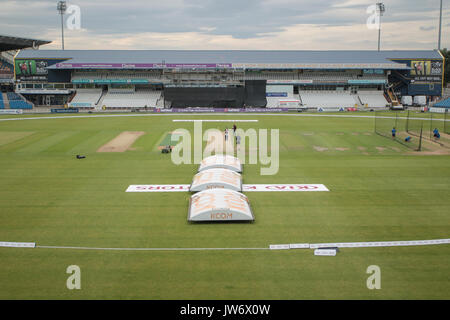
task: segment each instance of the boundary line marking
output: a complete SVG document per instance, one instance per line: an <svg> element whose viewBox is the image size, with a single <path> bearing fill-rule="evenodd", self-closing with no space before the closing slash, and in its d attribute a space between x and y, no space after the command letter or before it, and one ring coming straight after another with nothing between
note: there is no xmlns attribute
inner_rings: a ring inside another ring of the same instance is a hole
<svg viewBox="0 0 450 320"><path fill-rule="evenodd" d="M247 248L237 247L239 248L155 248L113 248L91 247L65 246L44 246L33 243L9 242L0 242L0 247L23 248L59 249L82 250L120 251L239 251L262 250L279 250L302 249L312 249L329 248L333 247L338 248L354 248L406 246L418 246L435 245L450 244L450 239L436 239L432 240L393 241L361 242L322 243L310 244L306 243L294 244L272 244L264 248L251 247Z"/></svg>
<svg viewBox="0 0 450 320"><path fill-rule="evenodd" d="M61 246L38 246L37 244L36 248L51 249L61 249L84 250L91 250L114 251L226 251L231 250L235 251L242 250L271 250L268 248L111 248L89 247L83 247Z"/></svg>
<svg viewBox="0 0 450 320"><path fill-rule="evenodd" d="M290 114L268 113L251 113L241 114L231 113L233 114L221 113L214 114L208 113L199 113L197 114L187 113L183 115L196 116L265 116L277 116L300 117L324 117L347 118L362 118L375 119L374 115L369 116L363 115L351 115L319 114ZM172 114L109 114L107 115L93 115L71 116L54 116L34 117L12 118L0 118L0 122L5 121L35 120L63 119L74 118L98 118L121 117L148 117L169 116L174 117L178 115ZM405 117L387 117L379 117L377 118L392 119L408 119ZM429 120L429 118L411 118L409 119L424 120ZM450 122L450 119L447 120L443 119L437 119L436 117L435 121L445 121Z"/></svg>
<svg viewBox="0 0 450 320"><path fill-rule="evenodd" d="M174 119L176 120L172 120L172 122L259 122L259 120L216 120L212 119L208 120L204 120L188 119L183 120L179 119Z"/></svg>

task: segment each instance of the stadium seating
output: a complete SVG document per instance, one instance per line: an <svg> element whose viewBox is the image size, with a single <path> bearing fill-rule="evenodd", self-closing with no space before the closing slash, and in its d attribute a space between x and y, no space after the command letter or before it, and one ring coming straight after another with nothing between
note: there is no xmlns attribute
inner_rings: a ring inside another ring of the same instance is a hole
<svg viewBox="0 0 450 320"><path fill-rule="evenodd" d="M368 104L366 105L370 108L385 107L388 103L384 95L383 91L370 91L360 90L359 92L358 90L358 95L363 105Z"/></svg>
<svg viewBox="0 0 450 320"><path fill-rule="evenodd" d="M245 74L245 78L249 80L257 80L261 79L276 80L312 80L319 83L336 82L346 82L349 80L387 80L386 76L377 74L367 74L361 75L357 73L345 72L335 72L331 73L323 72L307 72L303 73L274 71L263 71L259 72L249 72ZM235 75L233 79L241 79L243 75Z"/></svg>
<svg viewBox="0 0 450 320"><path fill-rule="evenodd" d="M0 60L0 73L12 73L13 71L13 66L8 63L4 61Z"/></svg>
<svg viewBox="0 0 450 320"><path fill-rule="evenodd" d="M72 100L69 105L73 107L79 107L83 108L84 107L94 107L97 103L99 100L102 94L102 89L78 89L76 94L74 98Z"/></svg>
<svg viewBox="0 0 450 320"><path fill-rule="evenodd" d="M3 99L3 95L0 91L0 109L4 109L5 108Z"/></svg>
<svg viewBox="0 0 450 320"><path fill-rule="evenodd" d="M128 80L151 79L161 79L161 71L156 71L134 72L75 72L72 77L72 81L75 80L87 79L94 80L111 80L124 79Z"/></svg>
<svg viewBox="0 0 450 320"><path fill-rule="evenodd" d="M298 94L289 93L288 91L288 95L285 97L266 97L267 103L266 108L278 108L280 107L279 102L281 100L297 100L301 101L301 100Z"/></svg>
<svg viewBox="0 0 450 320"><path fill-rule="evenodd" d="M108 108L142 108L147 107L151 108L156 107L158 101L161 97L161 91L157 91L146 89L139 89L134 92L109 91L103 100L102 104Z"/></svg>
<svg viewBox="0 0 450 320"><path fill-rule="evenodd" d="M9 102L10 109L31 109L33 108L32 104L31 104L23 99L21 96L13 92L7 92L7 97L9 101Z"/></svg>
<svg viewBox="0 0 450 320"><path fill-rule="evenodd" d="M441 101L435 104L434 107L439 107L450 108L450 98L448 98L446 99Z"/></svg>
<svg viewBox="0 0 450 320"><path fill-rule="evenodd" d="M305 90L300 92L300 97L303 105L309 108L315 108L322 107L327 108L354 107L355 101L352 95L348 91L330 90L331 91L323 90Z"/></svg>
<svg viewBox="0 0 450 320"><path fill-rule="evenodd" d="M7 62L0 60L0 78L5 79L11 78L12 79L14 77L13 72L13 66Z"/></svg>

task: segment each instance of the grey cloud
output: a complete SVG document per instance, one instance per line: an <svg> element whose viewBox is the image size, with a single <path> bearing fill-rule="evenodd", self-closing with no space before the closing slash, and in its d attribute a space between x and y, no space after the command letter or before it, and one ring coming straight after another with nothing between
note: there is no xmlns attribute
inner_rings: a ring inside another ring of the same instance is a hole
<svg viewBox="0 0 450 320"><path fill-rule="evenodd" d="M329 26L350 26L354 24L365 24L367 19L366 4L354 4L342 5L346 1L332 0L319 1L315 0L226 0L153 0L149 1L141 0L114 1L108 0L75 0L67 2L81 6L82 27L94 35L127 34L150 32L164 33L185 32L196 32L217 35L229 35L239 39L255 38L267 33L278 32L287 27L298 24L317 24ZM42 35L59 29L60 22L56 9L57 0L23 0L19 1L1 0L0 29L2 33L40 38ZM385 0L387 11L383 21L388 22L415 21L423 25L435 22L427 15L439 9L436 0ZM308 37L308 34L299 34L298 37Z"/></svg>

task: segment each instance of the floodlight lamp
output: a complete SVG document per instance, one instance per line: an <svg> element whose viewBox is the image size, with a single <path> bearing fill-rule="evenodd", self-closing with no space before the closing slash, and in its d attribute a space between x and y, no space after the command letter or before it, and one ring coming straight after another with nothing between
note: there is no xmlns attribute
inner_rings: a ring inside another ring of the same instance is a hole
<svg viewBox="0 0 450 320"><path fill-rule="evenodd" d="M57 9L60 14L64 14L66 12L67 6L66 1L59 1L57 5Z"/></svg>

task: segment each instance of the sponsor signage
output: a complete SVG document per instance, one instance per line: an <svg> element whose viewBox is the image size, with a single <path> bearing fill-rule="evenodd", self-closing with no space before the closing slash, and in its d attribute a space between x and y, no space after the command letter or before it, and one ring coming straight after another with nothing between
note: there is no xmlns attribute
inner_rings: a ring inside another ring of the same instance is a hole
<svg viewBox="0 0 450 320"><path fill-rule="evenodd" d="M380 74L380 75L384 74L384 70L380 69L364 69L363 72L365 74Z"/></svg>
<svg viewBox="0 0 450 320"><path fill-rule="evenodd" d="M19 109L0 109L0 114L23 114L23 110Z"/></svg>
<svg viewBox="0 0 450 320"><path fill-rule="evenodd" d="M19 59L15 59L14 64L15 68L14 69L16 79L22 81L48 81L48 69L46 69L54 64L59 63L64 60L46 59L34 59L32 58L28 59L24 59L20 58Z"/></svg>
<svg viewBox="0 0 450 320"><path fill-rule="evenodd" d="M200 107L198 108L177 108L165 109L157 108L153 109L153 113L269 113L282 112L297 111L299 108L204 108Z"/></svg>
<svg viewBox="0 0 450 320"><path fill-rule="evenodd" d="M317 249L314 251L314 255L319 256L336 256L337 251L334 249Z"/></svg>
<svg viewBox="0 0 450 320"><path fill-rule="evenodd" d="M79 111L79 109L75 108L68 108L66 109L51 109L51 113L78 113Z"/></svg>
<svg viewBox="0 0 450 320"><path fill-rule="evenodd" d="M309 192L326 191L330 191L322 184L265 184L243 184L243 192Z"/></svg>
<svg viewBox="0 0 450 320"><path fill-rule="evenodd" d="M29 89L24 88L16 90L16 92L24 94L53 94L70 94L71 91L67 89Z"/></svg>
<svg viewBox="0 0 450 320"><path fill-rule="evenodd" d="M70 103L70 106L75 107L92 107L92 104L90 103L85 103L79 102L81 103Z"/></svg>
<svg viewBox="0 0 450 320"><path fill-rule="evenodd" d="M384 79L363 79L365 80L359 79L361 80L355 79L350 79L349 81L348 79L348 84L385 84L386 82L386 80Z"/></svg>
<svg viewBox="0 0 450 320"><path fill-rule="evenodd" d="M260 184L243 184L243 192L329 192L328 188L322 184L266 184L268 185ZM130 185L126 191L127 192L190 192L190 185L186 184L181 185Z"/></svg>
<svg viewBox="0 0 450 320"><path fill-rule="evenodd" d="M269 68L276 69L407 69L406 64L398 63L327 63L329 64L321 63L297 64L287 64L265 63L233 63L233 68L252 69L265 69Z"/></svg>
<svg viewBox="0 0 450 320"><path fill-rule="evenodd" d="M136 64L130 63L126 64L122 63L58 63L54 66L58 69L161 69L165 68L172 69L193 69L200 68L198 69L211 68L217 68L221 69L226 68L232 68L232 63L193 63L189 64L185 63L168 63L170 64L154 63Z"/></svg>
<svg viewBox="0 0 450 320"><path fill-rule="evenodd" d="M267 80L267 84L312 84L313 82L313 80L302 80L298 79L300 80Z"/></svg>
<svg viewBox="0 0 450 320"><path fill-rule="evenodd" d="M129 186L126 192L189 192L190 188L190 187L189 183L185 185L133 185Z"/></svg>
<svg viewBox="0 0 450 320"><path fill-rule="evenodd" d="M73 82L71 83L80 84L92 83L99 84L146 84L150 83L150 81L145 79L76 79L71 81Z"/></svg>
<svg viewBox="0 0 450 320"><path fill-rule="evenodd" d="M266 97L288 97L288 94L285 92L267 92L266 95Z"/></svg>
<svg viewBox="0 0 450 320"><path fill-rule="evenodd" d="M288 244L277 244L275 245L270 245L270 250L286 250L290 249L290 245Z"/></svg>
<svg viewBox="0 0 450 320"><path fill-rule="evenodd" d="M372 247L380 247L403 246L414 246L429 245L448 244L450 243L450 239L439 239L435 240L426 240L404 241L392 241L370 242L358 242L336 243L330 243L310 244L310 249L321 248L327 248L331 247L344 248Z"/></svg>

